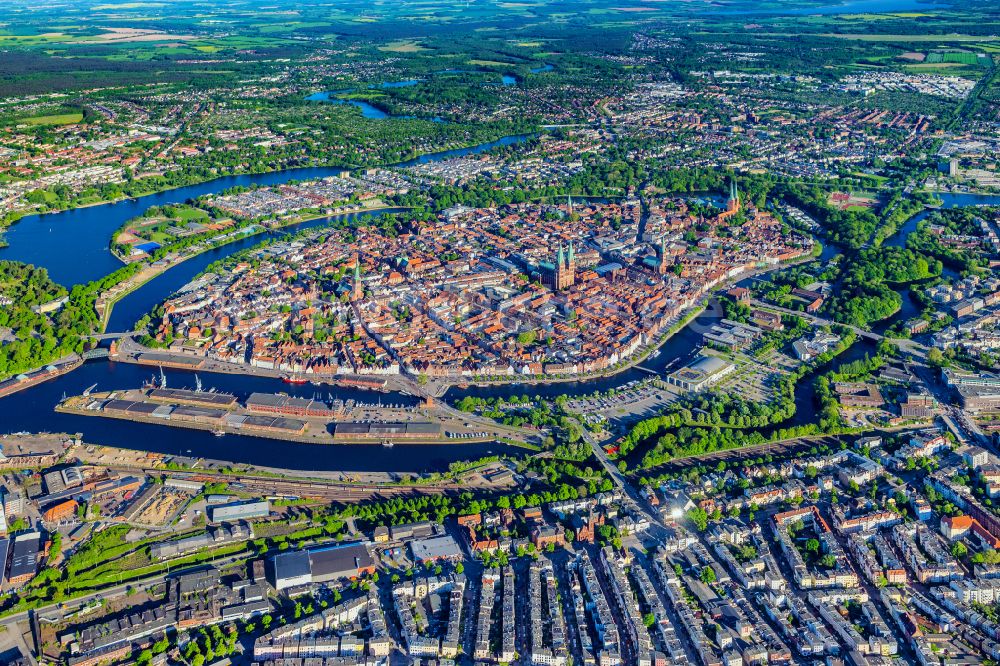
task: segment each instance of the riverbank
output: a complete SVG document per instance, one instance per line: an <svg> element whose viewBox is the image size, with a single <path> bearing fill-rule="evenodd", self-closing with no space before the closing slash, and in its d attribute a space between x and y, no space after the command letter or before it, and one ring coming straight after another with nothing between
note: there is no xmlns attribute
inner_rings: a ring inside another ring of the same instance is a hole
<svg viewBox="0 0 1000 666"><path fill-rule="evenodd" d="M173 204L235 187L274 186L297 180L308 180L342 175L348 169L361 167L347 165L343 166L298 166L281 169L220 175L176 186L154 189L150 193L103 202L93 202L86 206L26 215L4 230L8 247L0 249L0 258L16 261L47 269L51 278L58 283L67 285L87 283L102 278L120 268L120 262L108 249L107 240L114 231L152 206ZM408 166L484 152L499 147L523 142L535 137L536 133L505 135L493 141L419 154L401 162L379 166L404 168Z"/></svg>
<svg viewBox="0 0 1000 666"><path fill-rule="evenodd" d="M135 422L163 424L169 427L209 431L218 436L236 434L308 444L333 445L380 445L391 448L396 444L429 445L464 443L483 443L519 435L526 439L529 434L509 428L497 431L483 425L464 422L466 416L430 404L398 405L334 401L293 399L282 393L256 393L243 401L233 394L148 387L83 394L65 398L55 407L55 411L83 416L96 416Z"/></svg>
<svg viewBox="0 0 1000 666"><path fill-rule="evenodd" d="M320 213L299 216L274 225L255 224L242 230L232 231L205 240L206 242L191 246L181 253L173 256L169 253L160 260L150 263L140 272L98 296L95 305L101 321L101 333L105 332L115 304L128 295L155 278L181 264L206 252L223 248L227 245L253 237L283 230L317 220L326 219L332 221L343 216L382 213L389 211L406 210L402 207L389 206L379 200L377 205L362 206L332 214ZM124 264L129 264L116 254L111 253ZM222 242L217 241L230 237Z"/></svg>
<svg viewBox="0 0 1000 666"><path fill-rule="evenodd" d="M435 388L430 392L436 397L444 396L453 387L469 387L486 388L500 386L525 385L533 386L591 382L616 376L635 368L657 354L672 337L705 312L714 294L765 274L816 260L822 252L822 244L814 238L814 247L809 253L771 265L741 273L713 287L699 298L695 304L668 326L667 330L654 341L645 345L629 356L627 361L622 361L610 368L597 372L560 375L519 375L495 377L475 377L464 381L460 378L453 380L432 380L431 385Z"/></svg>
<svg viewBox="0 0 1000 666"><path fill-rule="evenodd" d="M392 449L397 440L390 436L384 440L376 439L343 438L337 439L327 431L314 428L307 428L301 431L291 432L284 432L273 430L264 431L196 421L176 421L164 422L163 418L133 414L126 415L88 409L79 403L59 403L55 408L56 412L92 417L106 418L138 423L165 425L170 428L196 430L210 432L217 436L224 436L228 434L313 445L333 446L381 446ZM479 437L463 439L447 439L443 437L433 438L406 438L406 444L417 446L452 445L468 443L487 443L495 441L493 437ZM334 424L314 422L318 425L326 426ZM382 441L389 441L393 443L387 445Z"/></svg>
<svg viewBox="0 0 1000 666"><path fill-rule="evenodd" d="M52 364L48 364L44 366L16 376L0 382L0 398L4 397L47 381L58 378L83 365L84 359L76 354L72 354L68 357L56 361Z"/></svg>

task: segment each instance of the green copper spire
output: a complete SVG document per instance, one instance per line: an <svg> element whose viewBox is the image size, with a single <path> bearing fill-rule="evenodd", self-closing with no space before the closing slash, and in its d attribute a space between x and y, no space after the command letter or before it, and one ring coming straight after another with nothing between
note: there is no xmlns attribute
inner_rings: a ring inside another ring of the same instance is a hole
<svg viewBox="0 0 1000 666"><path fill-rule="evenodd" d="M564 264L564 253L562 244L560 244L557 254L556 260L556 264L557 268L562 268Z"/></svg>
<svg viewBox="0 0 1000 666"><path fill-rule="evenodd" d="M568 263L572 263L575 259L574 246L572 240L569 243L568 256L568 260L567 258Z"/></svg>

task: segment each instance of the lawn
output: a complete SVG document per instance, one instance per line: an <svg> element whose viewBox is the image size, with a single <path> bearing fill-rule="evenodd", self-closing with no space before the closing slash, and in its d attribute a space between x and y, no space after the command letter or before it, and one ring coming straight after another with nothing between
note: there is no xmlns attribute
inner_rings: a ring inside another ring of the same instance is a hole
<svg viewBox="0 0 1000 666"><path fill-rule="evenodd" d="M83 120L83 114L79 112L67 113L32 117L22 119L24 123L37 126L48 125L63 125L79 123Z"/></svg>
<svg viewBox="0 0 1000 666"><path fill-rule="evenodd" d="M416 53L428 50L418 42L414 41L406 41L402 40L389 43L379 47L379 51L402 53Z"/></svg>
<svg viewBox="0 0 1000 666"><path fill-rule="evenodd" d="M969 52L931 52L926 59L926 63L950 63L972 65L978 65L989 66L988 58L980 58L980 54Z"/></svg>
<svg viewBox="0 0 1000 666"><path fill-rule="evenodd" d="M510 66L514 65L514 63L497 61L489 60L483 60L476 59L467 61L467 64L478 66L488 67L493 66L497 67Z"/></svg>
<svg viewBox="0 0 1000 666"><path fill-rule="evenodd" d="M201 209L195 208L184 208L177 211L176 219L183 221L188 221L208 218L209 216L207 212Z"/></svg>
<svg viewBox="0 0 1000 666"><path fill-rule="evenodd" d="M983 36L953 33L944 35L928 34L863 34L828 33L819 36L838 38L848 40L853 40L879 42L975 42L1000 40L999 36Z"/></svg>

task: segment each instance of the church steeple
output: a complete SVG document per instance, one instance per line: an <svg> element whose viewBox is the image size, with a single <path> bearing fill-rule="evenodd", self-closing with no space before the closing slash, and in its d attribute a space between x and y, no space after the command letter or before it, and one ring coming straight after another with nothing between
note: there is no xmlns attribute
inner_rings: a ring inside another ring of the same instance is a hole
<svg viewBox="0 0 1000 666"><path fill-rule="evenodd" d="M662 275L667 272L667 262L666 239L664 235L660 240L659 246L657 249L657 255L658 263L657 267L658 273Z"/></svg>
<svg viewBox="0 0 1000 666"><path fill-rule="evenodd" d="M350 299L352 302L362 300L364 296L364 289L361 281L360 264L360 259L356 254L351 284L351 290Z"/></svg>
<svg viewBox="0 0 1000 666"><path fill-rule="evenodd" d="M564 252L562 244L560 243L555 262L553 286L555 290L561 290L573 285L575 281L575 254L572 242L570 242L568 248L568 252Z"/></svg>
<svg viewBox="0 0 1000 666"><path fill-rule="evenodd" d="M733 213L739 209L740 202L738 189L735 177L733 177L730 182L730 192L727 204L727 212Z"/></svg>

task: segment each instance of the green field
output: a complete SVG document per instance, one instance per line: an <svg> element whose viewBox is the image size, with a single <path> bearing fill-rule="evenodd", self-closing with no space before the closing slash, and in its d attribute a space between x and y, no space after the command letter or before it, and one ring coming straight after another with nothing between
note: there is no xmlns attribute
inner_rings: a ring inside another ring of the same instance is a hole
<svg viewBox="0 0 1000 666"><path fill-rule="evenodd" d="M989 66L989 59L984 57L980 57L980 54L968 52L932 52L927 55L926 63L955 63L969 65L976 65Z"/></svg>
<svg viewBox="0 0 1000 666"><path fill-rule="evenodd" d="M67 113L32 117L28 118L24 118L21 122L31 125L41 126L46 125L65 125L78 123L83 120L83 114L79 112L74 113Z"/></svg>
<svg viewBox="0 0 1000 666"><path fill-rule="evenodd" d="M828 33L820 36L827 37L832 37L847 40L852 40L876 42L935 42L939 43L954 42L987 42L1000 40L1000 36L986 36L954 33L941 35L933 34L882 34L860 33L856 34L848 33Z"/></svg>

